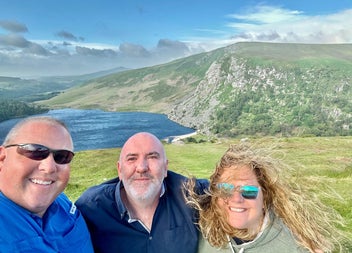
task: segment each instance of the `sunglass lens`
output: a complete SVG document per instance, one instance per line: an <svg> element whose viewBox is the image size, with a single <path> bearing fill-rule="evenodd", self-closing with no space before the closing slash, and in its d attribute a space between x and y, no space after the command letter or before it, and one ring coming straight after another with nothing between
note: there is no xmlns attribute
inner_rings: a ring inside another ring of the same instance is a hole
<svg viewBox="0 0 352 253"><path fill-rule="evenodd" d="M61 164L65 164L70 163L74 155L74 153L67 150L56 150L58 151L54 151L54 159L56 163Z"/></svg>
<svg viewBox="0 0 352 253"><path fill-rule="evenodd" d="M243 198L248 199L256 199L258 195L259 189L259 187L250 185L239 186L235 187L233 184L229 183L219 183L218 182L217 187L220 191L221 196L224 197L231 197L236 190L240 192Z"/></svg>
<svg viewBox="0 0 352 253"><path fill-rule="evenodd" d="M241 189L241 193L243 197L243 198L248 199L256 199L259 191L259 188L255 186L242 186Z"/></svg>
<svg viewBox="0 0 352 253"><path fill-rule="evenodd" d="M40 145L32 144L28 144L24 145L18 146L18 153L27 157L28 158L35 160L42 160L46 158L50 153L50 151L45 147Z"/></svg>
<svg viewBox="0 0 352 253"><path fill-rule="evenodd" d="M36 144L25 144L21 145L18 145L18 150L17 148L18 153L27 157L33 160L41 160L45 159L50 155L48 154L53 153L53 156L56 163L61 164L65 164L70 163L74 155L74 153L68 150L51 150L48 148L42 145Z"/></svg>
<svg viewBox="0 0 352 253"><path fill-rule="evenodd" d="M225 197L228 197L232 195L234 191L235 187L234 185L229 183L226 183L222 182L224 183L219 183L217 184L217 188L219 189L221 194Z"/></svg>

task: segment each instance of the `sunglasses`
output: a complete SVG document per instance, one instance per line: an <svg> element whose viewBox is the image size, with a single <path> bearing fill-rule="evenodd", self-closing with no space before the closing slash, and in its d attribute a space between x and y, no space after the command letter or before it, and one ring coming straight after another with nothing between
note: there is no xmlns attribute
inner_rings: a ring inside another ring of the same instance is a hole
<svg viewBox="0 0 352 253"><path fill-rule="evenodd" d="M248 185L236 186L230 183L218 183L216 186L220 191L223 196L227 197L231 197L234 193L236 191L240 192L242 197L245 199L256 199L258 195L259 189L259 187L258 186Z"/></svg>
<svg viewBox="0 0 352 253"><path fill-rule="evenodd" d="M57 164L66 164L70 163L74 155L75 154L71 151L67 150L54 150L42 145L38 144L34 144L28 143L30 144L13 144L5 146L5 148L13 147L17 147L17 153L26 157L30 159L39 161L45 159L50 155L48 154L52 153L54 159Z"/></svg>

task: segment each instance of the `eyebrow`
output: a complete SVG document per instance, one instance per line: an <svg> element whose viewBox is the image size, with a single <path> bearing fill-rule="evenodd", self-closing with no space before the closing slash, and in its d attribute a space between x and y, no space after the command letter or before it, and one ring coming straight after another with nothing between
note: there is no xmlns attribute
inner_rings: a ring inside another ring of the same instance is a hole
<svg viewBox="0 0 352 253"><path fill-rule="evenodd" d="M156 151L152 151L154 152L147 153L147 156L155 156L160 157L160 153Z"/></svg>
<svg viewBox="0 0 352 253"><path fill-rule="evenodd" d="M125 155L125 157L138 156L138 154L134 153L129 153Z"/></svg>
<svg viewBox="0 0 352 253"><path fill-rule="evenodd" d="M155 156L160 157L160 153L156 151L153 151L148 153L147 152L146 156ZM127 157L125 158L139 156L139 154L137 153L129 153L128 154L127 153L125 157Z"/></svg>

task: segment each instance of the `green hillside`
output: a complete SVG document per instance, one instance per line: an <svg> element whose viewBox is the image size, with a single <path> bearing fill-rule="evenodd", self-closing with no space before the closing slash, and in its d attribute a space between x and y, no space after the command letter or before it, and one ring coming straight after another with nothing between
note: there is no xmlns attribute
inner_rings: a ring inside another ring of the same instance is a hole
<svg viewBox="0 0 352 253"><path fill-rule="evenodd" d="M193 56L166 64L134 70L129 70L95 79L68 90L62 94L47 101L40 102L55 108L65 106L77 108L99 108L107 110L128 111L143 111L164 113L166 108L171 106L176 100L182 100L185 95L192 92L202 78L209 67L219 56L216 52L205 55L203 54Z"/></svg>
<svg viewBox="0 0 352 253"><path fill-rule="evenodd" d="M125 71L95 79L74 87L55 97L39 103L55 108L67 107L78 108L98 108L111 111L147 111L167 114L169 118L183 125L194 128L203 133L234 137L238 136L267 135L294 136L319 136L352 135L352 61L352 44L321 45L305 44L238 43L227 47L177 60L166 64L145 68Z"/></svg>

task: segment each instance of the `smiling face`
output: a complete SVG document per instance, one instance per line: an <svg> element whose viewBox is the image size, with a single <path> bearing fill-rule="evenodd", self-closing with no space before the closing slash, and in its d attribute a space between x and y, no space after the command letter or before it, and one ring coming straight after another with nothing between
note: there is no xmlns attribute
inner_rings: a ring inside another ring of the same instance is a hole
<svg viewBox="0 0 352 253"><path fill-rule="evenodd" d="M54 160L52 153L46 158L42 160L33 160L18 153L16 146L7 148L0 146L0 190L4 195L19 205L42 218L46 210L55 199L65 188L69 180L70 168L69 164L57 164ZM52 149L61 149L72 150L73 146L71 138L68 132L63 126L45 121L32 121L22 126L9 144L35 143L43 145Z"/></svg>
<svg viewBox="0 0 352 253"><path fill-rule="evenodd" d="M167 175L167 167L168 163L162 143L153 135L146 133L138 133L129 139L122 148L118 165L118 173L120 178L123 182L124 188L129 199L138 202L142 201L146 203L151 203L155 201L159 198L163 180Z"/></svg>
<svg viewBox="0 0 352 253"><path fill-rule="evenodd" d="M219 198L217 204L228 213L228 223L233 227L237 229L248 229L250 233L256 234L259 230L262 223L263 217L263 195L261 190L259 190L258 195L256 199L246 199L242 197L240 191L235 191L232 195L225 198ZM249 185L260 186L256 177L253 171L247 166L243 166L239 167L235 167L225 168L222 174L219 179L219 182L223 182L230 183L236 186Z"/></svg>

